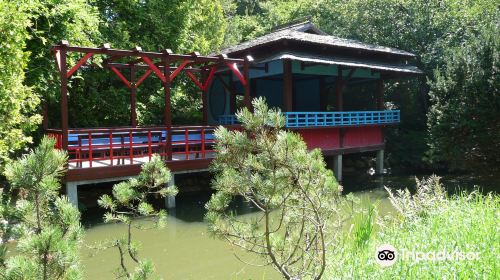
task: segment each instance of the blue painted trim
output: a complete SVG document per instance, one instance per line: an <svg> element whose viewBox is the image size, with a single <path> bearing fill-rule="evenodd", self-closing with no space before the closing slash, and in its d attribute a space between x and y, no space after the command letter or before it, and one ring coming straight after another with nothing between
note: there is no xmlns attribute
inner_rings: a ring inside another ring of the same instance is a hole
<svg viewBox="0 0 500 280"><path fill-rule="evenodd" d="M360 111L338 112L288 112L284 113L286 120L286 127L296 128L297 127L317 127L340 126L365 125L380 124L392 124L400 122L400 110L387 110L383 111ZM234 115L221 115L218 122L222 125L233 125L239 123Z"/></svg>

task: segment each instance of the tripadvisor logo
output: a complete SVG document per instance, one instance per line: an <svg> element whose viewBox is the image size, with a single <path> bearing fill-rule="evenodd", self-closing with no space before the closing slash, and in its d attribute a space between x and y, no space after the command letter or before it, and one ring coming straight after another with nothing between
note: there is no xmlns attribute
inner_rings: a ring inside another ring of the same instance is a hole
<svg viewBox="0 0 500 280"><path fill-rule="evenodd" d="M375 258L377 263L383 267L387 267L393 265L396 261L397 257L397 253L395 248L391 245L387 244L383 244L378 247L375 253Z"/></svg>
<svg viewBox="0 0 500 280"><path fill-rule="evenodd" d="M375 256L376 262L383 267L387 267L393 265L396 261L398 257L403 261L411 261L417 263L423 261L476 261L480 259L480 252L465 252L456 250L452 251L440 250L442 251L430 251L426 252L416 251L409 251L403 248L400 248L399 255L398 254L393 246L389 244L385 244L380 246L376 249Z"/></svg>

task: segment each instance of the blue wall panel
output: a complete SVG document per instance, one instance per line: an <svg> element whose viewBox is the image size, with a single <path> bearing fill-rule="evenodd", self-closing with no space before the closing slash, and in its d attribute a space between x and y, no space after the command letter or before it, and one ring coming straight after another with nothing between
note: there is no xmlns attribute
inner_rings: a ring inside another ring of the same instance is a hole
<svg viewBox="0 0 500 280"><path fill-rule="evenodd" d="M282 80L275 80L257 79L255 83L255 92L257 96L261 96L265 97L267 102L270 107L275 107L282 108L283 102L282 96L283 94L283 85Z"/></svg>
<svg viewBox="0 0 500 280"><path fill-rule="evenodd" d="M294 85L293 110L298 112L305 111L320 111L320 84L319 79L309 79L311 80L294 81Z"/></svg>

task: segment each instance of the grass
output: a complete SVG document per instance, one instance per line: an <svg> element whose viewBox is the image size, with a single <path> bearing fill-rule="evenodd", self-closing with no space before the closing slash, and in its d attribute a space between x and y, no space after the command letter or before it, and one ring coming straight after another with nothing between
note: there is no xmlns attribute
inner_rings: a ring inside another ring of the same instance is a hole
<svg viewBox="0 0 500 280"><path fill-rule="evenodd" d="M500 240L498 223L500 199L498 195L490 194L484 195L477 192L464 193L438 199L432 204L423 201L425 208L418 205L419 197L410 197L410 204L404 209L399 217L389 219L377 218L381 226L378 231L371 236L367 234L367 222L371 219L370 215L365 215L365 219L357 221L349 235L344 236L337 246L333 246L329 256L329 267L324 279L499 279L500 273L498 265ZM479 252L479 260L451 261L447 260L435 261L416 261L413 257L402 261L401 254L402 249L419 252L444 251L452 253L456 250L463 252ZM382 244L390 244L394 246L399 254L395 264L385 268L380 266L375 259L376 248ZM396 196L396 200L408 202L408 197L400 197ZM359 240L365 240L368 237L361 247ZM414 210L420 207L419 212Z"/></svg>

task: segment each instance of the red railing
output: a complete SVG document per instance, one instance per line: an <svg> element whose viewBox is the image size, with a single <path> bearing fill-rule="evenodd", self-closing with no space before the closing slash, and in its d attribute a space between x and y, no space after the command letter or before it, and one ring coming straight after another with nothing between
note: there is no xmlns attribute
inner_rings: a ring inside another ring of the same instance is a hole
<svg viewBox="0 0 500 280"><path fill-rule="evenodd" d="M121 165L140 164L150 160L153 154L159 154L165 161L194 160L212 158L214 150L215 140L214 133L215 127L205 126L187 126L183 127L173 127L169 129L165 127L110 128L74 129L70 129L68 133L68 145L67 150L69 157L69 168L86 168ZM55 148L62 149L62 134L60 130L47 130L48 136L56 139Z"/></svg>

